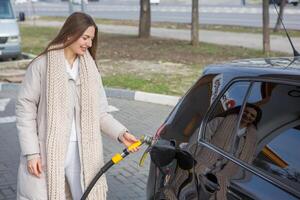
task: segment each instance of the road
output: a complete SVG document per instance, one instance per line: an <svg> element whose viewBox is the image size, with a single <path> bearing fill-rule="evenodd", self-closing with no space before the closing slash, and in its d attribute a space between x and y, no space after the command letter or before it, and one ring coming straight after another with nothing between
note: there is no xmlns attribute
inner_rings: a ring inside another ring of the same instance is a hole
<svg viewBox="0 0 300 200"><path fill-rule="evenodd" d="M17 137L17 132L15 122L15 105L16 91L10 90L12 91L4 91L0 92L0 200L11 200L16 199L17 167L18 167L20 150ZM144 168L138 167L138 163L145 147L144 147L137 153L129 156L123 161L109 170L106 175L107 177L109 189L108 196L108 200L127 200L131 199L140 200L145 199L146 186L148 171L149 159L146 160ZM137 136L139 137L144 134L153 135L157 129L171 110L171 107L154 104L115 98L109 98L109 104L118 111L111 112L119 121L126 125L129 130ZM104 136L103 140L105 156L105 160L108 161L115 153L119 152L124 148L119 144Z"/></svg>
<svg viewBox="0 0 300 200"><path fill-rule="evenodd" d="M241 6L237 4L228 5L228 4L213 5L209 4L200 4L199 10L200 24L207 24L232 25L237 25L255 27L262 27L262 10L261 5L253 4L245 6ZM85 11L95 17L110 19L117 19L138 20L140 7L139 6L138 1L106 1L94 2L89 2ZM153 22L164 21L169 22L190 23L191 19L191 7L190 3L182 2L172 3L171 1L157 5L152 5L151 9L152 15L151 17ZM44 16L66 16L69 14L68 3L64 2L55 3L36 2L31 5L26 3L22 4L18 4L14 7L17 12L24 11L27 16L35 15ZM288 5L284 13L284 21L287 28L300 30L300 11L299 6L295 7ZM270 6L270 24L271 28L275 24L277 17L274 7ZM80 5L74 5L74 10L80 11Z"/></svg>

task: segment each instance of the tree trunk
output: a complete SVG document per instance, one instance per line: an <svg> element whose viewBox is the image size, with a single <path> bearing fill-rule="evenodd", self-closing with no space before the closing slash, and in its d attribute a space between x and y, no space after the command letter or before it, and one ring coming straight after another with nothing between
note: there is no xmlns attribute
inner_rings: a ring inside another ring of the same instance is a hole
<svg viewBox="0 0 300 200"><path fill-rule="evenodd" d="M191 33L191 43L193 46L197 46L199 43L199 0L192 0L192 16Z"/></svg>
<svg viewBox="0 0 300 200"><path fill-rule="evenodd" d="M72 0L70 0L68 1L69 11L70 16L73 12L73 7Z"/></svg>
<svg viewBox="0 0 300 200"><path fill-rule="evenodd" d="M286 0L281 0L279 15L277 18L277 21L273 31L275 32L279 32L278 31L281 26L281 20L283 16L284 9L286 4Z"/></svg>
<svg viewBox="0 0 300 200"><path fill-rule="evenodd" d="M81 0L81 12L85 12L85 4L84 0Z"/></svg>
<svg viewBox="0 0 300 200"><path fill-rule="evenodd" d="M270 42L269 25L269 0L263 0L263 31L263 52L265 53L269 53L270 51Z"/></svg>
<svg viewBox="0 0 300 200"><path fill-rule="evenodd" d="M150 37L151 21L151 13L150 0L140 0L140 12L139 29L139 37L142 38L146 38Z"/></svg>

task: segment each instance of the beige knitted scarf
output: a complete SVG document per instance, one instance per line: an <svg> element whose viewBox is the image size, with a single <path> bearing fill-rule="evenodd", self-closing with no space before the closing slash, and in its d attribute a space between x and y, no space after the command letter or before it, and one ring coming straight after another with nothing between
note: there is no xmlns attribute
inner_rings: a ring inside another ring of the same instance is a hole
<svg viewBox="0 0 300 200"><path fill-rule="evenodd" d="M47 114L48 118L47 123L47 140L46 144L47 166L47 178L48 200L59 200L65 198L65 185L64 164L69 139L71 123L65 122L70 111L71 107L69 102L71 97L68 85L68 81L65 64L64 49L52 50L47 53ZM85 190L92 179L103 165L103 154L99 120L100 103L99 100L100 88L102 85L100 76L94 61L88 51L80 58L80 124L81 130L80 134L81 138L79 148L81 165L82 183ZM97 199L101 200L106 199L107 186L105 177L102 177L97 183L89 195L89 199Z"/></svg>

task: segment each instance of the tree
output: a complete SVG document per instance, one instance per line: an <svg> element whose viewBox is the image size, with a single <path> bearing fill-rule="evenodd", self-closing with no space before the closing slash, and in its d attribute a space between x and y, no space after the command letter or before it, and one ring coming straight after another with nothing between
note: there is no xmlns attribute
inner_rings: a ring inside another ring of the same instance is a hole
<svg viewBox="0 0 300 200"><path fill-rule="evenodd" d="M72 0L69 0L68 2L69 10L69 14L72 14L73 12L73 5Z"/></svg>
<svg viewBox="0 0 300 200"><path fill-rule="evenodd" d="M139 37L142 38L146 38L150 37L151 21L151 13L150 0L140 0L140 12L139 29Z"/></svg>
<svg viewBox="0 0 300 200"><path fill-rule="evenodd" d="M270 42L269 25L269 0L263 0L263 18L263 52L265 53L269 53L270 51Z"/></svg>
<svg viewBox="0 0 300 200"><path fill-rule="evenodd" d="M191 33L191 43L193 46L197 46L199 43L199 0L192 0L192 16Z"/></svg>
<svg viewBox="0 0 300 200"><path fill-rule="evenodd" d="M283 16L284 9L286 4L286 0L281 0L280 7L279 15L278 15L276 24L273 31L275 32L279 32L278 31L281 26L281 20Z"/></svg>
<svg viewBox="0 0 300 200"><path fill-rule="evenodd" d="M81 0L81 12L85 12L85 0Z"/></svg>

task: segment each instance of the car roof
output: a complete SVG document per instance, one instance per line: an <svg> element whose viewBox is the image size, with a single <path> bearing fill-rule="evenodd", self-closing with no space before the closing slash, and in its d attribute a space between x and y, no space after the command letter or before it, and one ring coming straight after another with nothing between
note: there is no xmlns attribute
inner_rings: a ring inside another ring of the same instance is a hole
<svg viewBox="0 0 300 200"><path fill-rule="evenodd" d="M226 73L231 74L236 77L239 76L250 76L273 75L288 75L299 77L300 81L300 57L283 57L279 58L262 58L250 59L236 60L226 63L215 64L209 65L204 69L203 74L210 74L221 73L225 74Z"/></svg>

